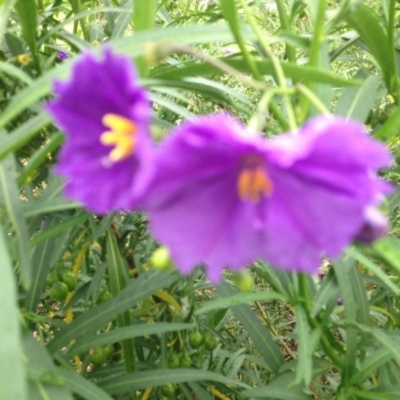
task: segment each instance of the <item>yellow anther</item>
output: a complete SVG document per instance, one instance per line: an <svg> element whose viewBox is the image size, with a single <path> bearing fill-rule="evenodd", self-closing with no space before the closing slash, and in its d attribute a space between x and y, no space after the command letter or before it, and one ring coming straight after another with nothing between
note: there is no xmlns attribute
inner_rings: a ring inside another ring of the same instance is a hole
<svg viewBox="0 0 400 400"><path fill-rule="evenodd" d="M130 120L117 114L110 113L103 116L102 123L107 127L111 129L103 133L100 138L101 144L114 146L114 148L109 155L110 160L114 162L122 160L134 152L134 137L136 130L134 123Z"/></svg>
<svg viewBox="0 0 400 400"><path fill-rule="evenodd" d="M237 180L237 188L239 196L242 200L249 200L257 204L260 200L262 195L269 196L272 192L272 183L262 168L258 167L256 168L249 168L243 169L239 176Z"/></svg>

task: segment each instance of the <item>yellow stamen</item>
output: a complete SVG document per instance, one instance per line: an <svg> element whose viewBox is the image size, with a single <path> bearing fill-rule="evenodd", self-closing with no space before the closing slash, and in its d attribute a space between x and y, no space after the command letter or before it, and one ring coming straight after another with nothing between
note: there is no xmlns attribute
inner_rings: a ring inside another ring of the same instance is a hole
<svg viewBox="0 0 400 400"><path fill-rule="evenodd" d="M100 138L101 144L114 146L114 149L110 152L109 157L111 161L119 161L134 153L134 135L136 131L136 126L131 120L116 114L109 113L104 115L102 122L106 127L110 128L110 130L103 133Z"/></svg>
<svg viewBox="0 0 400 400"><path fill-rule="evenodd" d="M256 168L249 168L243 169L238 178L237 183L237 188L239 196L242 200L250 200L255 203L258 203L260 200L262 195L269 196L272 192L272 183L262 168L258 167Z"/></svg>

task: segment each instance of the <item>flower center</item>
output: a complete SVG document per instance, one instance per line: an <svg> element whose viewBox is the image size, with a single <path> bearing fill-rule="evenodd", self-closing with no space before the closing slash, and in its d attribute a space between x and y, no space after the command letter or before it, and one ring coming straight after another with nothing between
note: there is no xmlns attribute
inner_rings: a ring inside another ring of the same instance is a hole
<svg viewBox="0 0 400 400"><path fill-rule="evenodd" d="M272 192L273 187L271 181L263 168L258 166L256 167L248 168L244 168L240 173L237 180L237 189L241 200L249 200L255 203L258 203L263 195L268 197Z"/></svg>
<svg viewBox="0 0 400 400"><path fill-rule="evenodd" d="M109 155L110 160L114 162L119 161L131 155L134 151L134 143L135 145L134 137L136 130L136 126L131 120L116 114L108 113L103 116L102 123L107 127L111 129L104 132L100 137L101 143L105 145L114 146Z"/></svg>

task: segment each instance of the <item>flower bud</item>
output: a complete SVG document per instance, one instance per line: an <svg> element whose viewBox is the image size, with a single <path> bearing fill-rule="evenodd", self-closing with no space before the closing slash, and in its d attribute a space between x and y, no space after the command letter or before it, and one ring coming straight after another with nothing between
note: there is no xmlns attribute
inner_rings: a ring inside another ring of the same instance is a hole
<svg viewBox="0 0 400 400"><path fill-rule="evenodd" d="M245 269L235 274L234 281L235 281L235 285L239 291L244 292L249 292L253 290L254 286L254 280L251 273L248 269Z"/></svg>
<svg viewBox="0 0 400 400"><path fill-rule="evenodd" d="M361 242L370 243L380 238L386 234L388 229L388 221L386 217L377 209L373 207L369 207L366 211L365 216L365 221L363 226L354 239Z"/></svg>
<svg viewBox="0 0 400 400"><path fill-rule="evenodd" d="M153 267L159 270L166 270L172 267L173 265L168 248L167 248L163 246L158 248L157 248L153 253L150 259L150 262Z"/></svg>
<svg viewBox="0 0 400 400"><path fill-rule="evenodd" d="M31 61L31 59L29 55L24 53L25 54L20 54L17 58L18 62L21 64L25 66L29 64Z"/></svg>
<svg viewBox="0 0 400 400"><path fill-rule="evenodd" d="M145 45L144 57L146 61L149 65L156 65L160 63L164 59L174 52L174 45L164 43L160 44L151 42Z"/></svg>

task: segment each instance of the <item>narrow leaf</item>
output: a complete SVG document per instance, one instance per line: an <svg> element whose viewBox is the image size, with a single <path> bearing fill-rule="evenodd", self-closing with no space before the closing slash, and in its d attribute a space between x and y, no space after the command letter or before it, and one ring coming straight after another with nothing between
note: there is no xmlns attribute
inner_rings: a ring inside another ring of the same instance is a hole
<svg viewBox="0 0 400 400"><path fill-rule="evenodd" d="M22 206L17 185L16 184L16 172L14 159L11 156L0 163L0 199L4 202L5 208L14 230L17 243L19 264L22 284L27 288L29 288L31 281L31 275L30 254L28 230L22 213Z"/></svg>
<svg viewBox="0 0 400 400"><path fill-rule="evenodd" d="M127 266L121 254L113 231L110 228L107 232L106 246L107 254L107 263L111 292L115 298L128 284L129 276ZM135 355L134 342L132 338L126 338L122 343L125 364L127 372L135 370ZM129 311L125 311L123 314L116 315L117 321L117 326L120 328L131 326L131 319Z"/></svg>
<svg viewBox="0 0 400 400"><path fill-rule="evenodd" d="M89 349L111 343L111 344L131 338L148 336L149 335L159 335L164 333L190 329L194 327L194 324L182 323L156 323L152 324L142 324L123 328L119 328L105 333L87 336L85 337L69 350L69 354L76 354Z"/></svg>
<svg viewBox="0 0 400 400"><path fill-rule="evenodd" d="M99 382L99 386L111 394L121 394L131 390L144 389L148 387L154 387L172 383L177 383L199 381L210 381L219 382L231 386L238 386L247 388L248 386L240 382L240 381L227 378L220 374L215 372L193 369L159 369L157 370L148 370L120 376L113 376Z"/></svg>
<svg viewBox="0 0 400 400"><path fill-rule="evenodd" d="M247 398L267 399L280 400L310 400L314 397L304 394L302 391L302 387L299 385L293 385L295 377L293 373L288 373L280 376L267 385L259 388L246 390L242 394Z"/></svg>
<svg viewBox="0 0 400 400"><path fill-rule="evenodd" d="M22 353L21 336L19 318L19 312L17 306L17 293L15 277L13 271L13 267L9 256L5 238L2 227L0 225L0 331L0 399L9 399L28 400L27 382L26 377L25 367L22 360Z"/></svg>
<svg viewBox="0 0 400 400"><path fill-rule="evenodd" d="M1 0L0 3L0 40L2 40L3 36L3 34L7 25L8 19L9 14L11 9L16 1L17 0Z"/></svg>
<svg viewBox="0 0 400 400"><path fill-rule="evenodd" d="M231 307L233 314L238 318L253 341L255 346L258 350L272 371L277 372L284 361L284 359L279 347L275 342L266 328L259 320L257 316L248 305L237 305ZM217 287L218 294L222 297L231 296L237 293L237 292L225 282Z"/></svg>
<svg viewBox="0 0 400 400"><path fill-rule="evenodd" d="M161 288L168 286L178 279L178 274L174 271L159 271L151 269L142 274L122 291L117 297L106 303L96 306L76 319L69 325L65 327L59 332L55 336L48 346L51 352L57 351L57 349L68 344L71 339L77 340L85 335L96 331L120 314L133 307L140 301L148 297Z"/></svg>
<svg viewBox="0 0 400 400"><path fill-rule="evenodd" d="M261 301L264 302L280 300L283 301L288 301L287 297L283 295L276 292L260 292L258 293L240 293L230 296L209 301L204 305L195 311L195 315L203 314L220 308L231 307L235 305L250 303L257 301Z"/></svg>
<svg viewBox="0 0 400 400"><path fill-rule="evenodd" d="M342 94L339 99L335 112L335 114L360 121L361 123L365 122L372 107L378 98L382 97L378 90L381 84L381 78L378 76L372 75L364 69L362 69L353 77L358 80L363 80L362 85L357 87L349 87L344 89Z"/></svg>

